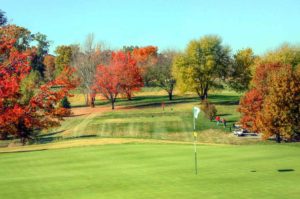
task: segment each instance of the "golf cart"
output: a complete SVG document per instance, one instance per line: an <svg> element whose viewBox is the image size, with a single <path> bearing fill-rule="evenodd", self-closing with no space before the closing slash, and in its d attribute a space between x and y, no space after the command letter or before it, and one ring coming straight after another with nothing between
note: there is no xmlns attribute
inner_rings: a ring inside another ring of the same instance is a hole
<svg viewBox="0 0 300 199"><path fill-rule="evenodd" d="M235 135L239 137L239 136L243 136L249 133L247 130L242 128L242 125L236 124L234 125L233 134Z"/></svg>

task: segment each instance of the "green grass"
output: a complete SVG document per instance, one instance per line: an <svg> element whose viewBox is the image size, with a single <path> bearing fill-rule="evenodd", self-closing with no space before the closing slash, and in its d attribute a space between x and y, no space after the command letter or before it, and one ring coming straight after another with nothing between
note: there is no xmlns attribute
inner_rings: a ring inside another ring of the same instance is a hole
<svg viewBox="0 0 300 199"><path fill-rule="evenodd" d="M174 101L169 101L165 95L141 96L134 97L131 101L123 99L119 99L116 105L117 110L106 112L99 112L88 115L77 116L68 118L63 122L61 127L52 129L44 134L50 133L51 137L43 135L39 141L48 141L63 139L92 136L105 137L126 137L145 138L164 139L188 141L193 130L193 125L192 110L193 106L200 106L200 101L198 97L189 95L183 96L174 96ZM202 112L197 120L197 131L204 132L212 129L217 132L224 132L230 135L230 126L239 119L239 113L236 111L239 98L239 94L230 93L220 94L211 94L208 99L217 106L218 113L222 118L226 118L228 126L225 128L221 125L217 126L215 122L209 121ZM222 134L213 134L211 133L201 137L205 143L207 137L211 142L216 140L210 139L210 135L217 137ZM228 136L222 136L216 143L228 143ZM98 106L111 106L103 102L97 102ZM165 110L162 110L161 104L164 101L166 105ZM238 139L230 138L232 143L239 142ZM118 109L118 106L128 107L126 109Z"/></svg>
<svg viewBox="0 0 300 199"><path fill-rule="evenodd" d="M300 192L300 173L299 144L232 146L198 146L199 164L199 175L194 175L194 157L192 145L169 144L122 144L120 145L110 145L41 151L0 154L0 198L11 199L51 199L80 198L84 199L103 198L226 198L275 198L288 199L299 198ZM277 172L285 169L294 169L289 172Z"/></svg>

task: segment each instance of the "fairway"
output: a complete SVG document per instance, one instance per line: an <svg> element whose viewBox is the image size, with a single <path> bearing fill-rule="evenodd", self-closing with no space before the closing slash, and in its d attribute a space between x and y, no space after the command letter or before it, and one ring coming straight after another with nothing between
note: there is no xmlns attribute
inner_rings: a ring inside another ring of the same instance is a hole
<svg viewBox="0 0 300 199"><path fill-rule="evenodd" d="M193 128L192 122L193 120L191 111L194 106L200 106L199 98L193 95L174 96L173 100L169 101L164 93L159 92L155 95L148 91L142 91L130 101L123 99L119 99L116 103L116 110L112 111L109 104L104 101L96 100L97 108L81 107L77 107L76 102L84 102L79 99L80 95L76 95L72 102L76 105L73 109L74 115L68 118L65 118L60 127L48 129L39 138L39 143L51 142L51 141L77 138L84 137L109 137L140 138L163 139L185 141L190 141ZM209 98L216 106L218 110L218 115L227 120L227 128L222 125L217 126L215 121L210 121L205 117L202 111L196 125L198 131L201 132L201 142L220 143L229 143L236 144L244 141L230 136L230 126L238 120L239 114L236 110L240 95L234 92L221 92L218 94L212 94ZM165 102L164 111L161 106L161 102ZM252 139L248 142L256 141ZM211 132L205 134L207 131Z"/></svg>
<svg viewBox="0 0 300 199"><path fill-rule="evenodd" d="M80 198L84 199L103 198L286 198L291 199L300 196L300 172L299 145L295 144L269 145L250 145L244 146L222 145L218 146L202 145L198 146L199 158L199 175L194 174L193 145L183 144L132 144L120 144L37 151L28 152L6 153L0 153L0 188L0 198L6 199L53 198Z"/></svg>
<svg viewBox="0 0 300 199"><path fill-rule="evenodd" d="M0 14L0 199L300 199L300 29L296 25L300 18L300 1L278 2L195 1L191 0L181 1L103 1L51 1L40 4L33 0L23 1L10 0L1 3Z"/></svg>

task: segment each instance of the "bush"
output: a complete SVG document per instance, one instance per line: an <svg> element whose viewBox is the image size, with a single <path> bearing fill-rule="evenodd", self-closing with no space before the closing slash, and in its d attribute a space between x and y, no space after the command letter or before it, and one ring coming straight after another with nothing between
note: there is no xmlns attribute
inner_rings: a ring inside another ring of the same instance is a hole
<svg viewBox="0 0 300 199"><path fill-rule="evenodd" d="M211 122L214 119L217 113L217 111L216 107L212 104L209 103L208 100L203 100L201 105L201 109L205 114L205 115Z"/></svg>
<svg viewBox="0 0 300 199"><path fill-rule="evenodd" d="M71 108L70 102L69 102L67 97L65 97L61 100L60 105L61 107L66 108Z"/></svg>

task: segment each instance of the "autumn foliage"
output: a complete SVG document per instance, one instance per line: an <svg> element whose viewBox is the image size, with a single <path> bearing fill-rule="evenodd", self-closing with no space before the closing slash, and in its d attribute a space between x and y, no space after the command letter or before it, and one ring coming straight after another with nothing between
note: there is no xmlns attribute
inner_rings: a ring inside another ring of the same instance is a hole
<svg viewBox="0 0 300 199"><path fill-rule="evenodd" d="M300 75L299 71L293 69L293 67L289 65L277 62L278 63L261 63L257 68L252 81L253 88L245 94L245 95L241 100L239 110L242 115L241 120L240 120L244 127L253 132L262 133L264 138L268 138L274 135L279 143L282 137L287 140L292 139L293 135L300 133Z"/></svg>
<svg viewBox="0 0 300 199"><path fill-rule="evenodd" d="M157 47L153 46L148 46L140 48L135 48L132 53L132 54L134 58L138 63L140 65L155 64L157 60Z"/></svg>
<svg viewBox="0 0 300 199"><path fill-rule="evenodd" d="M109 65L98 65L95 78L94 90L98 93L102 94L106 99L110 100L112 105L112 109L114 109L114 104L118 96L118 95L122 94L126 95L130 99L131 99L133 92L139 90L143 86L143 82L140 73L140 69L137 67L136 62L129 53L119 52L112 53L111 60Z"/></svg>
<svg viewBox="0 0 300 199"><path fill-rule="evenodd" d="M132 57L136 60L137 64L137 65L140 69L143 80L144 81L146 86L148 86L151 80L151 75L149 74L151 67L152 67L157 63L158 59L158 57L157 52L158 48L154 46L145 46L147 47L135 48L133 49L132 53Z"/></svg>
<svg viewBox="0 0 300 199"><path fill-rule="evenodd" d="M8 34L1 34L0 47L0 132L1 138L5 138L9 135L20 138L24 142L32 137L38 130L58 125L63 116L70 114L70 110L65 109L57 105L65 96L69 96L69 90L73 89L77 86L78 82L73 76L74 71L69 68L65 69L61 75L54 80L42 85L35 91L33 96L28 100L26 102L22 101L21 83L30 73L32 69L30 65L31 55L30 50L23 51L16 48L15 45L17 39ZM8 27L9 30L12 27Z"/></svg>

